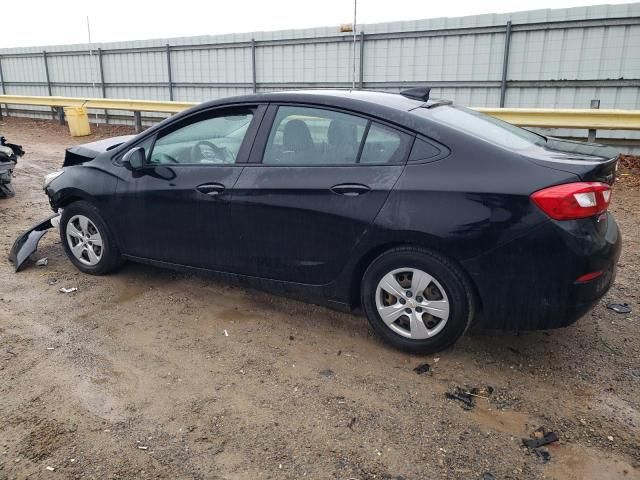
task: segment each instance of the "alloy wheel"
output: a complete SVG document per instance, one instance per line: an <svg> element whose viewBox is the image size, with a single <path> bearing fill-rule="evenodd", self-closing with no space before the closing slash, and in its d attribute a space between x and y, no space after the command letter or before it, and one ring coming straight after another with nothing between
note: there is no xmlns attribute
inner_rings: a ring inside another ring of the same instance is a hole
<svg viewBox="0 0 640 480"><path fill-rule="evenodd" d="M394 332L406 338L418 340L432 337L440 332L446 324L449 317L450 307L449 300L443 287L434 277L421 270L413 268L399 268L393 270L382 277L377 286L375 299L378 313L383 322Z"/></svg>
<svg viewBox="0 0 640 480"><path fill-rule="evenodd" d="M101 260L104 250L103 239L94 223L87 217L83 215L74 215L68 222L66 226L66 239L69 247L73 255L82 263L89 266L95 266Z"/></svg>

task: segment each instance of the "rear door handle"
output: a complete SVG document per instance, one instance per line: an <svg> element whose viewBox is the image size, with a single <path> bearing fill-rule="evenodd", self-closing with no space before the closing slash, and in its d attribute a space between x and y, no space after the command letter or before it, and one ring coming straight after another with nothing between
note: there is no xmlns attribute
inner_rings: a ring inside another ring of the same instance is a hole
<svg viewBox="0 0 640 480"><path fill-rule="evenodd" d="M347 196L358 196L366 193L370 191L370 189L368 186L360 184L347 184L343 184L335 185L329 189L334 193Z"/></svg>
<svg viewBox="0 0 640 480"><path fill-rule="evenodd" d="M221 184L217 183L211 183L209 184L205 184L197 186L196 189L199 192L213 197L218 196L224 192L225 186Z"/></svg>

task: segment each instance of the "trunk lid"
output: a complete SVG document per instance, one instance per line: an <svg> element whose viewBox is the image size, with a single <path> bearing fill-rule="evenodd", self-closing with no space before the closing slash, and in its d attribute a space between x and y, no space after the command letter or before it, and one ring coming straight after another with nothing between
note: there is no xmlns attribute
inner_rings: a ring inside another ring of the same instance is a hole
<svg viewBox="0 0 640 480"><path fill-rule="evenodd" d="M79 145L68 148L65 153L65 157L63 165L64 167L73 165L77 165L92 160L102 153L112 149L130 140L136 136L132 135L126 135L106 139Z"/></svg>
<svg viewBox="0 0 640 480"><path fill-rule="evenodd" d="M615 180L615 173L619 152L614 148L600 144L586 143L549 137L545 143L528 150L525 155L527 159L541 166L575 174L579 176L582 181L598 181L612 185Z"/></svg>

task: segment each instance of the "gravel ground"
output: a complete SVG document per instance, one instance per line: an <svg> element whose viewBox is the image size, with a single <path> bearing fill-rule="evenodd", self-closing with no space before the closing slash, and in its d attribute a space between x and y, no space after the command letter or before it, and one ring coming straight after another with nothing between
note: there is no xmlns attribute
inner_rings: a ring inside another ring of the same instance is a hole
<svg viewBox="0 0 640 480"><path fill-rule="evenodd" d="M452 349L435 356L417 357L387 348L372 335L365 319L193 276L130 263L116 274L98 278L78 273L66 259L55 231L43 237L36 258L49 257L47 267L30 266L16 275L6 258L15 236L51 213L41 187L43 174L60 166L65 146L129 132L125 127L100 128L90 137L75 139L53 122L11 118L0 123L0 132L28 151L15 172L16 197L0 202L0 478L56 478L339 479L640 479L640 226L640 189L635 172L622 176L615 188L612 207L625 237L616 285L592 312L567 329L517 335L473 330ZM521 440L541 425L557 433L560 441L546 447L549 461L521 447ZM493 393L481 391L472 410L444 396L454 386L494 387ZM612 301L629 303L632 314L616 314L604 306ZM412 370L425 361L432 366L432 374L419 375ZM74 294L60 294L59 287L78 287Z"/></svg>

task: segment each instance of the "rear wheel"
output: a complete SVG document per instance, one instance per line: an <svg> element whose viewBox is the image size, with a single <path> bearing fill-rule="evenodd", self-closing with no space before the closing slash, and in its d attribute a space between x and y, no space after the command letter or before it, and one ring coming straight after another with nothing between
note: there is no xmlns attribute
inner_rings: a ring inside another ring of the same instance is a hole
<svg viewBox="0 0 640 480"><path fill-rule="evenodd" d="M374 331L389 343L404 350L416 353L433 353L444 349L454 344L470 325L474 312L473 292L464 275L457 266L444 257L434 252L414 247L401 247L386 252L375 259L366 271L362 283L362 304L368 319Z"/></svg>
<svg viewBox="0 0 640 480"><path fill-rule="evenodd" d="M66 254L75 266L83 272L95 275L100 275L108 273L119 267L122 262L121 256L113 237L104 220L95 206L85 201L78 201L71 204L64 209L60 224L60 235Z"/></svg>

